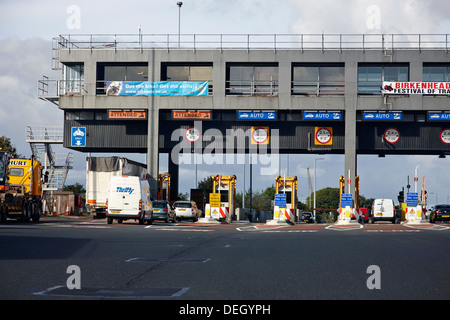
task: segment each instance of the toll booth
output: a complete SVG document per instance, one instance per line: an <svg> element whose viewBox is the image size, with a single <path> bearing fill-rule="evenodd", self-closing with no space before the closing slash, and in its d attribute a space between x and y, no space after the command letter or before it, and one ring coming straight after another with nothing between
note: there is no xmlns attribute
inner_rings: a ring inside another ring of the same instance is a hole
<svg viewBox="0 0 450 320"><path fill-rule="evenodd" d="M170 201L170 183L171 175L168 173L160 173L159 176L159 185L158 200L165 200Z"/></svg>
<svg viewBox="0 0 450 320"><path fill-rule="evenodd" d="M226 220L230 221L235 213L236 205L236 176L234 175L230 176L216 175L212 177L213 183L213 194L220 194L220 203L211 204L211 218L219 220ZM217 204L220 204L220 207L217 207Z"/></svg>
<svg viewBox="0 0 450 320"><path fill-rule="evenodd" d="M275 193L274 216L274 220L286 220L295 221L296 214L297 208L297 176L291 177L284 177L278 176L276 179Z"/></svg>
<svg viewBox="0 0 450 320"><path fill-rule="evenodd" d="M359 176L355 176L355 199L353 199L353 195L350 193L345 193L345 185L346 181L344 176L340 176L339 183L339 208L338 223L348 223L354 220L360 222L364 222L365 218L359 207Z"/></svg>

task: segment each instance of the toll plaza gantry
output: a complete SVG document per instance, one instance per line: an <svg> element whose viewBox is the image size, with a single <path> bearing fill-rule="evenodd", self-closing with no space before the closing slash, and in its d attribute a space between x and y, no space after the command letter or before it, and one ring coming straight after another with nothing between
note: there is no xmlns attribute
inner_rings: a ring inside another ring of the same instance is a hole
<svg viewBox="0 0 450 320"><path fill-rule="evenodd" d="M355 198L355 183L357 174L357 156L363 154L376 156L395 155L435 155L442 159L450 155L450 79L448 75L450 66L450 38L448 34L262 34L252 35L200 34L182 35L177 39L167 34L144 34L139 29L139 34L72 34L56 36L53 40L52 68L61 71L60 80L45 78L38 81L38 97L55 105L64 112L64 147L83 153L145 153L151 185L152 198L157 199L160 154L168 154L168 171L171 175L170 199L176 199L179 189L181 155L215 153L252 154L260 156L265 152L253 149L257 145L268 154L344 154L342 172L351 187L349 193ZM271 169L279 164L273 159L265 157Z"/></svg>

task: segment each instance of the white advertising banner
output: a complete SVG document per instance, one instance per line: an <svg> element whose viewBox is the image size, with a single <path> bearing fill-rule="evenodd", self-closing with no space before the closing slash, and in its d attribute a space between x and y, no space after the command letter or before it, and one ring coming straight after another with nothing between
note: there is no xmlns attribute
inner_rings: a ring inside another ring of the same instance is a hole
<svg viewBox="0 0 450 320"><path fill-rule="evenodd" d="M382 87L382 94L414 94L437 95L450 95L450 82L390 82L384 81Z"/></svg>

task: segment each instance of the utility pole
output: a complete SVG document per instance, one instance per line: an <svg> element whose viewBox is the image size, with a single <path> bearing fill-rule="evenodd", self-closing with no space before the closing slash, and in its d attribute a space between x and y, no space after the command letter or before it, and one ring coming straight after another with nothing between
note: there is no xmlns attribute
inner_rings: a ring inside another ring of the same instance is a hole
<svg viewBox="0 0 450 320"><path fill-rule="evenodd" d="M181 23L181 8L183 4L183 2L179 1L178 0L177 5L179 8L178 31L178 48L180 48L180 35L181 31L180 27Z"/></svg>

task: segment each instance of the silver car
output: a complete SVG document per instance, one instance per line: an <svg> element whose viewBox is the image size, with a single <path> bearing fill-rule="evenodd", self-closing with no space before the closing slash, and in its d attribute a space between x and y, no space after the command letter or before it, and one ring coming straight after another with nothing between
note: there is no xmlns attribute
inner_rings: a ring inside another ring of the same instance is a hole
<svg viewBox="0 0 450 320"><path fill-rule="evenodd" d="M197 207L196 203L193 201L177 201L173 204L173 208L176 214L176 219L180 221L180 220L185 219L191 219L195 222L197 221L200 216L200 211Z"/></svg>

